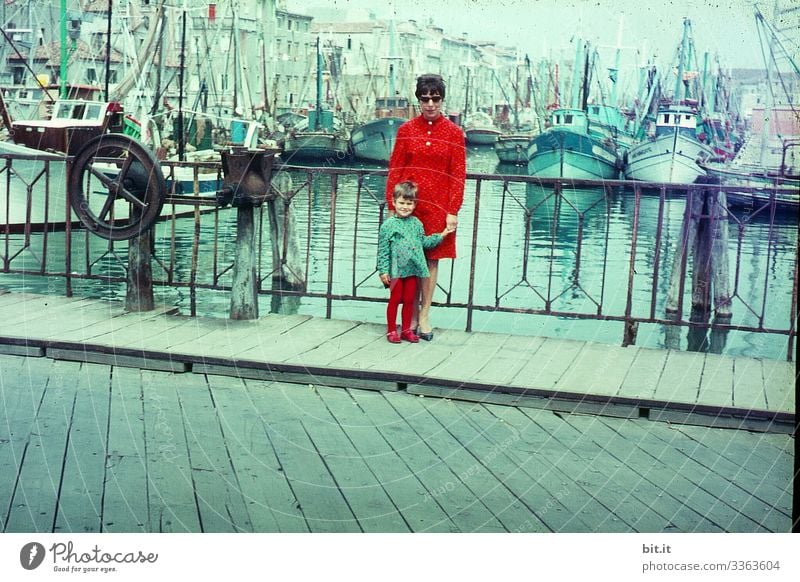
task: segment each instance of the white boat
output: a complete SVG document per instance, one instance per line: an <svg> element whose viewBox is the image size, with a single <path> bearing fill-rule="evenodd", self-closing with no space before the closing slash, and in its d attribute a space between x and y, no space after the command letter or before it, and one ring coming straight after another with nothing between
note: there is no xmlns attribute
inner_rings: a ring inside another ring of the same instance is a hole
<svg viewBox="0 0 800 582"><path fill-rule="evenodd" d="M466 143L472 145L493 145L496 141L501 132L494 124L490 116L484 112L477 111L470 114L463 126Z"/></svg>
<svg viewBox="0 0 800 582"><path fill-rule="evenodd" d="M500 162L504 164L524 165L528 162L527 151L528 145L531 140L537 133L533 131L528 132L510 133L499 135L494 145L495 152Z"/></svg>
<svg viewBox="0 0 800 582"><path fill-rule="evenodd" d="M710 146L700 141L696 135L696 111L693 107L684 105L669 105L659 109L656 121L655 135L631 147L627 154L625 165L625 175L627 179L656 183L668 183L687 184L694 183L697 178L706 174L701 164L715 158L715 152Z"/></svg>

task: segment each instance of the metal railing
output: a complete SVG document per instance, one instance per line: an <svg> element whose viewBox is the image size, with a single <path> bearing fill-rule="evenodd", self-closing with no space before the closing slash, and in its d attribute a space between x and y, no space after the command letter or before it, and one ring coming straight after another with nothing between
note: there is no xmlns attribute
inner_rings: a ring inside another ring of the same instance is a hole
<svg viewBox="0 0 800 582"><path fill-rule="evenodd" d="M459 223L459 259L443 262L435 305L460 311L467 332L475 328L476 317L487 313L619 322L623 330L618 340L624 345L635 344L638 325L649 324L707 332L736 330L787 337L786 359L792 360L796 330L798 263L797 237L784 222L796 221L796 202L785 219L780 191L766 192L740 187L739 199L751 197L749 209L731 210L723 188L694 184L678 190L670 184L544 180L526 176L470 173ZM386 302L386 295L375 270L377 231L386 213L384 199L385 169L306 168L279 166L272 200L258 212L258 293L282 300L298 296L320 302L324 317L331 317L336 306ZM0 253L0 274L46 278L48 290L55 293L62 279L67 296L85 282L104 282L106 286L125 285L128 261L127 244L99 239L80 229L69 215L64 192L64 163L6 155L0 156L0 198L3 202ZM205 291L228 292L235 253L235 218L232 210L218 207L212 191L201 192L202 186L222 177L219 163L181 163L193 169L193 178L182 194L172 163L162 164L170 189L160 223L154 228L153 281L158 288L188 295L188 313L224 315L224 295L205 296ZM779 255L786 282L775 289L775 261ZM619 237L619 229L629 234L627 241Z"/></svg>

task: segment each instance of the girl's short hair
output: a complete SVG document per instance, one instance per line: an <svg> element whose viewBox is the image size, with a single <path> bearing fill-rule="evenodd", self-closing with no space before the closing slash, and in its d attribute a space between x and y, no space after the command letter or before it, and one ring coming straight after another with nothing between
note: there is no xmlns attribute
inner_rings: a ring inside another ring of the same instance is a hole
<svg viewBox="0 0 800 582"><path fill-rule="evenodd" d="M412 201L417 201L417 185L412 181L403 181L395 185L393 192L393 199L397 200L401 198Z"/></svg>
<svg viewBox="0 0 800 582"><path fill-rule="evenodd" d="M423 74L417 78L417 83L415 93L415 95L418 99L426 94L431 95L440 95L444 100L445 96L445 84L443 78L437 74Z"/></svg>

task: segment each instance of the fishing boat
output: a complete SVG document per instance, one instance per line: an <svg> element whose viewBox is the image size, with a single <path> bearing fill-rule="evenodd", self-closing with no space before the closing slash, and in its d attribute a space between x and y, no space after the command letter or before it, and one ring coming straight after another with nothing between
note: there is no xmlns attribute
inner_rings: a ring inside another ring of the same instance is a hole
<svg viewBox="0 0 800 582"><path fill-rule="evenodd" d="M351 136L351 146L353 155L356 159L382 163L388 163L395 142L397 131L401 125L408 120L411 116L401 116L390 113L385 116L380 116L387 111L409 111L410 106L405 98L384 98L376 101L376 118L365 123L354 129Z"/></svg>
<svg viewBox="0 0 800 582"><path fill-rule="evenodd" d="M501 132L494 124L490 116L484 112L479 110L470 113L467 120L464 123L463 128L465 135L466 144L483 146L490 145L494 145Z"/></svg>
<svg viewBox="0 0 800 582"><path fill-rule="evenodd" d="M619 172L617 150L610 139L599 139L589 134L589 123L586 111L581 109L559 108L552 112L551 125L542 133L533 138L527 146L528 175L546 178L562 178L595 180L616 178Z"/></svg>
<svg viewBox="0 0 800 582"><path fill-rule="evenodd" d="M544 178L558 178L600 180L617 178L620 170L620 159L616 144L612 138L590 130L590 120L587 112L588 84L586 73L584 73L582 82L578 72L581 68L585 71L590 70L588 45L586 49L586 63L581 67L583 46L580 40L576 39L576 52L572 86L571 107L557 106L551 110L549 126L540 134L534 137L530 142L527 149L529 175Z"/></svg>
<svg viewBox="0 0 800 582"><path fill-rule="evenodd" d="M653 137L640 142L630 148L625 164L625 175L627 179L657 183L668 183L689 184L705 174L703 163L715 158L715 152L711 146L699 140L697 134L697 110L695 105L685 102L687 104L668 104L659 108Z"/></svg>
<svg viewBox="0 0 800 582"><path fill-rule="evenodd" d="M323 61L319 37L317 37L316 48L316 107L308 111L308 121L299 123L286 135L282 156L286 161L290 161L294 158L317 161L328 161L345 159L349 154L350 136L348 131L339 118L334 116L334 110L323 107Z"/></svg>
<svg viewBox="0 0 800 582"><path fill-rule="evenodd" d="M656 115L655 130L652 136L647 136L630 148L625 160L625 175L627 179L656 183L691 184L706 173L701 163L716 157L715 151L707 141L702 141L698 135L698 118L700 114L697 100L688 96L691 79L695 77L694 72L685 70L689 58L690 48L689 44L691 21L684 18L683 35L679 51L677 72L673 97L660 99Z"/></svg>

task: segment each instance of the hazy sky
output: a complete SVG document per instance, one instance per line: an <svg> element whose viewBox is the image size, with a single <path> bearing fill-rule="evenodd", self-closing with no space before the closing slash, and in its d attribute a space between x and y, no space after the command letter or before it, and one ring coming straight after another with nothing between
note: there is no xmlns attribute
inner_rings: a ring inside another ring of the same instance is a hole
<svg viewBox="0 0 800 582"><path fill-rule="evenodd" d="M556 0L378 0L286 0L289 9L314 15L311 7L319 6L343 8L370 8L380 17L395 17L399 19L415 19L421 22L431 19L449 34L467 33L471 40L494 40L501 44L516 45L534 57L562 54L562 58L570 58L573 52L568 42L574 33L600 47L607 46L605 61L610 63L617 40L620 19L623 15L623 58L630 64L642 63L645 55L652 57L655 53L660 64L670 63L680 42L684 16L691 19L695 46L700 59L706 50L713 57L717 55L725 66L761 68L762 64L752 2L744 0ZM759 4L766 15L771 13L773 0Z"/></svg>

